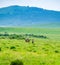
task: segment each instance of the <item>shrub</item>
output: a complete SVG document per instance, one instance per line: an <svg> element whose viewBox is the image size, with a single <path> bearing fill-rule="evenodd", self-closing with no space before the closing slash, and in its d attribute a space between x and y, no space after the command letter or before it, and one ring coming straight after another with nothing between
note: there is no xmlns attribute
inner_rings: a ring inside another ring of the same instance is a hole
<svg viewBox="0 0 60 65"><path fill-rule="evenodd" d="M40 65L46 65L46 63L45 62L41 62Z"/></svg>
<svg viewBox="0 0 60 65"><path fill-rule="evenodd" d="M59 53L59 51L57 50L55 50L55 53Z"/></svg>
<svg viewBox="0 0 60 65"><path fill-rule="evenodd" d="M4 36L8 36L10 35L6 32L5 31Z"/></svg>
<svg viewBox="0 0 60 65"><path fill-rule="evenodd" d="M1 47L0 50L1 52Z"/></svg>
<svg viewBox="0 0 60 65"><path fill-rule="evenodd" d="M11 49L17 49L13 46L11 47L9 48Z"/></svg>
<svg viewBox="0 0 60 65"><path fill-rule="evenodd" d="M50 51L46 48L41 48L45 51Z"/></svg>
<svg viewBox="0 0 60 65"><path fill-rule="evenodd" d="M5 47L8 48L10 47Z"/></svg>
<svg viewBox="0 0 60 65"><path fill-rule="evenodd" d="M10 65L23 65L23 62L20 60L14 60L16 61L12 61Z"/></svg>

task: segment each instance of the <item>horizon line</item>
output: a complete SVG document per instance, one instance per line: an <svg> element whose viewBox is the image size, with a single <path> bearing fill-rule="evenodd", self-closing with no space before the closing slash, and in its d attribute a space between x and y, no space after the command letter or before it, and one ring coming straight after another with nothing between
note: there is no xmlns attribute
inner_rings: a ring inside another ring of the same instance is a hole
<svg viewBox="0 0 60 65"><path fill-rule="evenodd" d="M56 11L60 12L60 10L55 10L43 8L34 6L30 6L26 5L28 6L24 5L26 6L18 5L10 5L6 6L0 7L0 9L3 8L14 6L18 6L21 7L19 6L24 7L33 7L40 8L45 10Z"/></svg>

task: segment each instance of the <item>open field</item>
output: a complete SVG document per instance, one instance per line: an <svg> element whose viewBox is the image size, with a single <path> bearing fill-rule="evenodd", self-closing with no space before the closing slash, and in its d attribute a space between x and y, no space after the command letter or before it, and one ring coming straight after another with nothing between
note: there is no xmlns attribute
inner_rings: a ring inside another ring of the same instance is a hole
<svg viewBox="0 0 60 65"><path fill-rule="evenodd" d="M31 39L34 39L34 43L33 45L31 41L29 42L25 42L25 40L23 39L15 39L3 38L5 39L1 38L0 41L0 65L11 65L11 62L17 59L20 60L22 60L23 64L24 65L60 65L60 29L56 28L57 29L51 29L45 28L47 29L41 28L9 28L11 27L8 28L4 27L6 28L0 27L0 34L3 33L3 35L6 31L8 34L19 34L17 35L22 34L33 34L46 36L48 38L41 38L31 37Z"/></svg>
<svg viewBox="0 0 60 65"><path fill-rule="evenodd" d="M44 33L51 34L60 34L60 28L25 28L13 27L0 27L0 32L4 32L13 33L27 33L40 34L44 34L42 33L46 34Z"/></svg>

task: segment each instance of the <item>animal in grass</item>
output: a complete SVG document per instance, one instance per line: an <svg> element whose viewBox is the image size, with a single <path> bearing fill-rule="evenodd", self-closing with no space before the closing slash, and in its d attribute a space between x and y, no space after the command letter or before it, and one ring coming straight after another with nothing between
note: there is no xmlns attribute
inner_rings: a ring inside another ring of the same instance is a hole
<svg viewBox="0 0 60 65"><path fill-rule="evenodd" d="M33 45L34 43L34 39L31 39L27 38L26 37L25 42L30 42L31 41Z"/></svg>
<svg viewBox="0 0 60 65"><path fill-rule="evenodd" d="M26 37L25 42L30 42L30 40L31 39L27 38Z"/></svg>
<svg viewBox="0 0 60 65"><path fill-rule="evenodd" d="M32 43L34 43L34 39L32 39Z"/></svg>

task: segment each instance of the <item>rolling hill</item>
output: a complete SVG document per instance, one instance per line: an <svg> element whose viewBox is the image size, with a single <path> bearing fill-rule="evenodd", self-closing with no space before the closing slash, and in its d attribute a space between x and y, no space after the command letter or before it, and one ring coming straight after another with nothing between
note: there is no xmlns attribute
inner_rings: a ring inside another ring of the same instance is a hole
<svg viewBox="0 0 60 65"><path fill-rule="evenodd" d="M45 10L45 9L34 7L25 6L21 6L13 5L15 6L3 7L5 8L0 8L0 26L12 26L25 27L55 27L53 28L57 27L60 27L60 11L59 11Z"/></svg>

